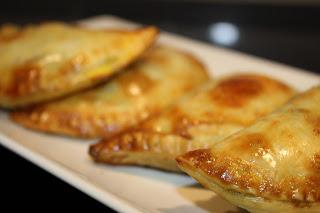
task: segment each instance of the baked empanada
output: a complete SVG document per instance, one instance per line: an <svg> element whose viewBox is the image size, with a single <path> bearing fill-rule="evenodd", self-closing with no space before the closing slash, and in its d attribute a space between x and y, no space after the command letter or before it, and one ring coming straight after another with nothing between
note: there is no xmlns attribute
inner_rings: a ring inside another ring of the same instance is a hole
<svg viewBox="0 0 320 213"><path fill-rule="evenodd" d="M148 27L130 31L102 30L90 30L61 23L46 23L44 24L20 28L8 25L0 29L0 107L11 108L24 106L56 98L86 88L90 87L104 80L134 60L152 44L156 37L157 33L157 29L153 27Z"/></svg>
<svg viewBox="0 0 320 213"><path fill-rule="evenodd" d="M30 128L43 131L80 137L109 137L135 125L143 120L167 107L190 90L206 82L209 78L205 68L194 58L190 55L168 47L156 47L142 55L141 59L137 61L122 72L109 81L100 86L83 93L74 95L67 98L36 106L30 108L25 110L16 111L11 114L11 118L16 122Z"/></svg>
<svg viewBox="0 0 320 213"><path fill-rule="evenodd" d="M254 124L217 143L210 149L202 149L189 152L177 158L180 168L193 177L206 187L214 191L232 203L253 212L320 212L320 85L296 97L273 113L259 120Z"/></svg>
<svg viewBox="0 0 320 213"><path fill-rule="evenodd" d="M203 86L202 88L186 97L177 104L158 116L154 117L139 125L136 129L125 132L112 138L102 140L101 142L90 147L90 155L98 162L104 162L114 164L135 164L149 166L174 171L180 171L175 162L175 157L188 151L200 148L205 148L210 146L227 136L253 123L258 118L272 111L283 104L293 95L294 91L284 84L276 80L264 76L252 74L239 74L217 81L212 81Z"/></svg>

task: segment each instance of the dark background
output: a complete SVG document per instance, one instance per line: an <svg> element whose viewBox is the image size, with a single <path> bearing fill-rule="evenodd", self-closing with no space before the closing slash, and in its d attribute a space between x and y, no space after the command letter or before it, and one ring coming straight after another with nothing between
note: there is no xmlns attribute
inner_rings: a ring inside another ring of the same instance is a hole
<svg viewBox="0 0 320 213"><path fill-rule="evenodd" d="M237 26L240 31L240 40L230 48L320 73L320 7L314 4L278 4L274 5L265 3L260 4L248 3L224 3L213 1L142 1L104 0L78 1L74 0L68 1L19 1L15 0L9 1L0 1L0 24L9 23L25 24L51 20L73 21L101 14L111 14L142 23L156 25L165 30L209 42L208 31L208 26L213 23L220 22L229 22ZM58 179L0 146L1 178L0 184L2 197L1 208L9 208L11 212L16 209L33 210L53 210L60 211L80 209L84 211L96 212L111 210L103 205Z"/></svg>

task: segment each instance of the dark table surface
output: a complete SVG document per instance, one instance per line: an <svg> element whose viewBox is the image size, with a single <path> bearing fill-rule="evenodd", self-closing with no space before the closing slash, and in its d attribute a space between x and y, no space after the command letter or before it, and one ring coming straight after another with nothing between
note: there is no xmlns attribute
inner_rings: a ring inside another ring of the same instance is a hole
<svg viewBox="0 0 320 213"><path fill-rule="evenodd" d="M50 1L7 1L1 1L0 12L0 24L9 22L18 24L35 23L48 20L54 20L73 21L101 14L111 14L142 23L155 25L165 30L220 45L210 37L210 27L217 23L230 23L239 31L239 39L234 44L226 45L229 48L244 52L320 73L320 6L297 6L258 4L223 4L203 2L197 3L190 1L124 1L120 0L116 1L77 1L73 0L64 2ZM27 161L8 150L0 146L1 178L0 184L2 196L2 208L8 208L12 211L16 209L33 210L43 210L47 209L60 211L80 209L84 211L96 212L101 211L113 211L105 206Z"/></svg>

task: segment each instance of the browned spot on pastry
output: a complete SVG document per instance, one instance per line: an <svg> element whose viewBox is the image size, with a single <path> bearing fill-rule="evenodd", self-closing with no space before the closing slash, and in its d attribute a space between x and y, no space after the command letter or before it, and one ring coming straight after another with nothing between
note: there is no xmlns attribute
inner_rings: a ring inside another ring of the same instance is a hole
<svg viewBox="0 0 320 213"><path fill-rule="evenodd" d="M293 112L304 113L302 114L309 115L311 113L310 110L302 108L296 108L298 109L293 109L295 111L292 111L292 108L290 111Z"/></svg>
<svg viewBox="0 0 320 213"><path fill-rule="evenodd" d="M275 119L271 121L270 126L271 130L273 128L277 128L278 125L282 123L280 122L282 121Z"/></svg>
<svg viewBox="0 0 320 213"><path fill-rule="evenodd" d="M152 137L153 133L144 132L136 131L126 131L108 139L105 138L100 141L97 145L98 146L102 146L98 144L103 144L103 150L109 152L130 151L146 151L150 148L149 143L151 142L150 137Z"/></svg>
<svg viewBox="0 0 320 213"><path fill-rule="evenodd" d="M211 92L211 96L213 100L214 101L218 104L229 107L240 107L244 105L250 99L254 97L259 95L262 92L263 88L262 84L257 80L246 76L234 76L236 77L229 78L219 83Z"/></svg>
<svg viewBox="0 0 320 213"><path fill-rule="evenodd" d="M170 133L178 135L186 139L192 139L192 135L188 132L189 128L202 124L206 123L210 123L208 121L204 121L196 119L193 118L182 112L180 108L179 110L179 107L175 107L170 110L169 115L168 117L171 119L172 127L172 132Z"/></svg>
<svg viewBox="0 0 320 213"><path fill-rule="evenodd" d="M98 161L100 158L100 153L101 149L103 149L104 144L102 143L95 143L97 144L90 145L89 148L89 153L92 158Z"/></svg>
<svg viewBox="0 0 320 213"><path fill-rule="evenodd" d="M311 160L312 161L308 160L307 165L309 164L310 165L309 161L310 163L311 161L311 169L310 167L311 172L319 173L320 169L320 153L315 153L311 159Z"/></svg>
<svg viewBox="0 0 320 213"><path fill-rule="evenodd" d="M299 207L303 206L307 207L311 203L320 201L320 176L318 172L300 177L301 176L295 176L289 175L278 179L267 171L262 168L258 167L251 163L244 161L239 158L230 156L226 153L221 153L217 154L212 152L208 149L201 149L199 150L191 151L177 158L177 162L183 167L188 167L192 170L198 169L202 171L213 179L212 181L217 180L220 184L229 185L233 185L239 187L239 190L248 193L253 193L263 198L283 199L283 195L294 205ZM317 161L320 156L316 156Z"/></svg>
<svg viewBox="0 0 320 213"><path fill-rule="evenodd" d="M116 122L105 122L103 117L94 116L89 113L82 114L77 111L76 110L72 112L68 111L47 111L45 107L38 106L40 107L34 107L27 110L21 111L16 111L11 113L11 118L15 121L29 128L34 129L40 130L46 132L50 132L55 133L57 132L66 134L72 136L80 136L84 138L88 138L97 137L97 135L103 136L107 138L112 136L125 128L127 128L127 124L120 125ZM107 116L112 117L112 114Z"/></svg>
<svg viewBox="0 0 320 213"><path fill-rule="evenodd" d="M294 205L299 207L302 206L307 206L312 202L316 201L317 203L320 199L320 189L319 191L320 183L320 176L317 174L311 174L313 175L309 175L302 177L287 177L282 180L278 185L281 190L286 196Z"/></svg>
<svg viewBox="0 0 320 213"><path fill-rule="evenodd" d="M72 105L67 109L62 109L59 102L52 102L47 105L40 105L19 111L15 111L11 113L11 118L16 122L28 128L40 130L46 132L59 133L86 138L90 138L103 137L108 139L125 130L130 131L129 129L136 125L148 115L145 114L152 113L159 110L155 108L145 109L141 112L135 113L120 114L116 112L104 113L97 112L93 110L88 111L78 106L80 105ZM90 96L86 97L86 101L90 101ZM55 107L50 107L55 103ZM123 117L128 117L124 121Z"/></svg>
<svg viewBox="0 0 320 213"><path fill-rule="evenodd" d="M108 139L106 138L103 139L98 143L90 146L89 153L96 161L102 161L110 163L120 163L118 158L114 160L114 156L117 156L116 153L121 152L121 153L128 152L150 151L149 146L150 141L148 137L149 135L142 132L136 131L127 131Z"/></svg>
<svg viewBox="0 0 320 213"><path fill-rule="evenodd" d="M193 166L194 166L197 168L198 168L204 163L209 163L209 164L213 163L214 160L212 155L210 149L201 149L197 150L191 151L183 155L182 157L184 160L192 162ZM178 160L176 161L181 162L179 158L176 159Z"/></svg>
<svg viewBox="0 0 320 213"><path fill-rule="evenodd" d="M14 97L21 96L29 94L31 94L39 89L40 85L41 68L35 65L26 63L28 64L23 65L16 68L13 72L12 78L8 87L6 90L7 95Z"/></svg>
<svg viewBox="0 0 320 213"><path fill-rule="evenodd" d="M311 125L312 130L314 135L316 136L320 136L320 118L319 116L309 112L305 112L304 114L306 122L310 125Z"/></svg>
<svg viewBox="0 0 320 213"><path fill-rule="evenodd" d="M264 152L268 150L268 151L272 149L271 145L267 139L262 134L258 133L251 133L253 134L249 134L241 136L234 144L232 147L236 150L238 150L238 149L251 154L259 155L259 156L264 154Z"/></svg>
<svg viewBox="0 0 320 213"><path fill-rule="evenodd" d="M189 128L197 123L191 119L186 115L177 107L174 107L170 112L170 116L173 127L172 129L172 133L175 134L179 135L187 139L191 139L192 137L188 132L188 128Z"/></svg>
<svg viewBox="0 0 320 213"><path fill-rule="evenodd" d="M268 92L268 93L277 92L282 92L286 93L293 94L293 90L288 86L276 80L267 77L256 75L244 74L234 76L224 80L218 84L216 88L211 91L211 96L213 100L218 104L228 107L235 107L235 108L244 106L247 102L263 93Z"/></svg>
<svg viewBox="0 0 320 213"><path fill-rule="evenodd" d="M182 156L183 160L186 160L191 162L193 166L202 170L207 174L211 176L213 176L217 178L226 184L236 184L232 170L228 170L228 165L229 167L231 163L232 165L232 161L224 161L224 163L218 162L219 160L211 153L210 149L200 149L198 150L190 151ZM182 161L178 158L177 157L177 162L181 164Z"/></svg>
<svg viewBox="0 0 320 213"><path fill-rule="evenodd" d="M136 96L144 94L151 90L153 85L154 87L156 82L151 79L147 76L141 71L137 68L134 70L129 70L131 71L124 74L126 75L121 76L117 81L120 85L123 91L129 96Z"/></svg>
<svg viewBox="0 0 320 213"><path fill-rule="evenodd" d="M177 158L177 162L182 165L183 161L190 161L193 166L200 169L206 173L207 175L212 176L217 178L225 184L235 184L245 188L250 187L249 180L245 180L237 179L235 175L235 169L230 167L240 163L240 161L231 158L225 159L220 159L213 155L210 149L200 149L198 150L191 151ZM249 170L250 166L245 164L241 164L241 170Z"/></svg>
<svg viewBox="0 0 320 213"><path fill-rule="evenodd" d="M7 42L12 41L16 39L21 37L23 33L22 32L19 27L18 27L14 25L8 24L0 27L0 42Z"/></svg>
<svg viewBox="0 0 320 213"><path fill-rule="evenodd" d="M313 124L313 131L316 136L320 136L320 117L318 117L314 119Z"/></svg>
<svg viewBox="0 0 320 213"><path fill-rule="evenodd" d="M139 136L134 134L125 134L124 137L120 137L118 141L118 139L112 140L107 141L106 143L109 148L112 148L113 151L129 150L134 151L138 151L142 150L142 145L141 147L143 141L140 139L139 141Z"/></svg>

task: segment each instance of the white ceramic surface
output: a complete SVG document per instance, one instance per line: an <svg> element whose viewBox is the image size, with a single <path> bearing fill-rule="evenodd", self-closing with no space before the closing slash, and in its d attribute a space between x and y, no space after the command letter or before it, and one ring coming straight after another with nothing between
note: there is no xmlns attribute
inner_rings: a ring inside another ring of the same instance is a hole
<svg viewBox="0 0 320 213"><path fill-rule="evenodd" d="M97 165L93 163L87 153L88 145L93 142L39 133L25 129L13 123L9 120L6 112L0 110L0 144L10 149L77 188L105 204L121 212L164 212L168 213L179 212L189 213L212 212L220 213L224 212L233 213L239 210L209 191L199 186L194 180L184 175L171 173L145 168L121 166L117 167L102 165ZM179 36L163 32L158 42L189 51L201 59L213 76L219 76L237 72L253 72L266 74L282 80L300 90L304 90L320 83L320 76L309 72L228 50L219 48ZM136 27L136 24L111 16L99 16L79 22L86 27L103 28Z"/></svg>

